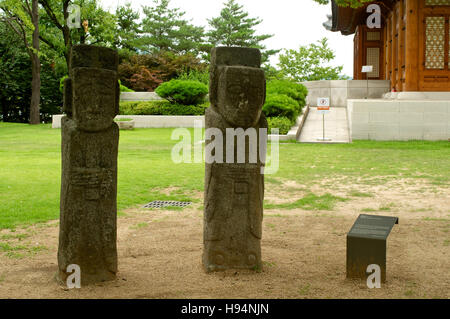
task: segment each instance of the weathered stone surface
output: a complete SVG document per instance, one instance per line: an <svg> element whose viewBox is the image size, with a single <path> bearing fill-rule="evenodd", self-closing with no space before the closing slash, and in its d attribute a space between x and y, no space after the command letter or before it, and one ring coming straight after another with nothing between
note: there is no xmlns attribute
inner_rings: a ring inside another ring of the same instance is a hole
<svg viewBox="0 0 450 319"><path fill-rule="evenodd" d="M70 274L66 273L67 267L73 263L81 267L81 281L83 285L114 279L117 271L116 225L117 215L116 199L117 195L117 163L119 132L118 126L113 120L118 112L119 91L117 71L118 64L117 53L110 49L92 46L81 45L73 47L70 72L70 76L65 82L64 112L68 115L62 118L62 175L60 209L60 227L58 257L58 279L64 283Z"/></svg>
<svg viewBox="0 0 450 319"><path fill-rule="evenodd" d="M261 258L261 247L264 189L264 177L261 170L263 164L259 155L256 161L251 160L251 147L247 144L245 148L245 160L241 164L237 159L237 142L232 149L234 153L234 163L227 162L227 146L231 140L226 135L226 129L255 129L257 138L257 153L262 146L265 155L267 141L258 129L267 129L267 121L261 112L265 99L265 79L264 72L260 69L261 55L258 49L236 48L214 48L211 55L211 68L210 94L211 106L206 113L206 129L217 129L222 132L223 140L223 159L210 163L207 158L205 181L204 238L203 264L206 272L230 269L260 269L262 265ZM206 143L207 147L212 141L207 139Z"/></svg>

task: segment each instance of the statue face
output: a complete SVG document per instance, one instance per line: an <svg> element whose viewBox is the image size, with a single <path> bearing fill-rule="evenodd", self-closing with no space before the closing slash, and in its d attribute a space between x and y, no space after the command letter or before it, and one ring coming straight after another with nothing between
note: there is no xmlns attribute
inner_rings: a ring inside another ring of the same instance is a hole
<svg viewBox="0 0 450 319"><path fill-rule="evenodd" d="M111 126L116 115L116 89L117 75L114 71L85 68L73 69L73 117L79 129L90 132L101 131L106 129Z"/></svg>
<svg viewBox="0 0 450 319"><path fill-rule="evenodd" d="M217 106L220 113L228 122L236 127L248 128L256 125L260 118L265 98L265 80L264 71L258 68L242 67L224 67L221 71L219 82L217 97Z"/></svg>

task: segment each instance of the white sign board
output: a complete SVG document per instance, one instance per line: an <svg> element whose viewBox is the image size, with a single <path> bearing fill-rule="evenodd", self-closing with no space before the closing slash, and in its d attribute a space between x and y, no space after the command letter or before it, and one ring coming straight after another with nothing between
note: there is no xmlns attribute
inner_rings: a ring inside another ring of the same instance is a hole
<svg viewBox="0 0 450 319"><path fill-rule="evenodd" d="M362 73L369 73L373 72L373 66L371 65L366 65L368 66L363 66L362 69Z"/></svg>
<svg viewBox="0 0 450 319"><path fill-rule="evenodd" d="M326 114L330 113L330 99L328 98L318 98L317 105L317 110L319 114Z"/></svg>

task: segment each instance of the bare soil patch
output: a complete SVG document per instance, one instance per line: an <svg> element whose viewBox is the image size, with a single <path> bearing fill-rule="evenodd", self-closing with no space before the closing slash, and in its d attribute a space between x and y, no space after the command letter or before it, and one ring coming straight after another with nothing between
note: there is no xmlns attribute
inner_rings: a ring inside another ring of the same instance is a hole
<svg viewBox="0 0 450 319"><path fill-rule="evenodd" d="M306 211L301 209L283 210L265 210L262 246L264 266L260 272L248 271L230 271L206 274L201 266L203 218L202 202L181 210L158 210L130 209L118 221L119 272L116 281L70 290L59 286L54 279L57 267L58 222L54 221L21 229L0 231L1 242L5 244L0 252L0 298L450 298L450 228L450 190L418 180L404 180L390 181L382 185L367 185L354 180L352 184L334 180L322 180L311 188L291 181L266 185L266 200L271 203L293 202L310 192L320 195L326 193L349 198L347 202L339 202L333 211ZM388 240L387 263L387 283L380 289L368 289L364 281L345 279L346 234L360 213L398 216L400 221L394 228Z"/></svg>

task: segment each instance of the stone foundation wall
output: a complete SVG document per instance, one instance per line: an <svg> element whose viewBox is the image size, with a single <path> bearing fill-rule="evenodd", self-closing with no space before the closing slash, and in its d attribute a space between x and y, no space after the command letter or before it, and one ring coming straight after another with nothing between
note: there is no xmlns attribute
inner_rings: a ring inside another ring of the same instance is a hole
<svg viewBox="0 0 450 319"><path fill-rule="evenodd" d="M416 100L389 100L376 99L372 100L349 100L347 108L351 139L356 140L393 140L397 141L418 140L448 140L450 137L450 101Z"/></svg>
<svg viewBox="0 0 450 319"><path fill-rule="evenodd" d="M136 115L120 115L115 118L122 118L133 119L135 123L135 128L193 128L196 121L202 121L204 127L204 116L162 116L156 115L152 116ZM52 128L61 128L61 119L64 115L53 115L52 120Z"/></svg>
<svg viewBox="0 0 450 319"><path fill-rule="evenodd" d="M363 80L337 80L335 81L317 81L303 82L302 84L306 86L308 90L307 104L313 107L317 107L317 99L321 97L330 97L330 102L332 107L347 107L347 99L362 99L367 97L372 98L380 98L385 94L390 91L390 81L378 80L371 80L367 81Z"/></svg>

